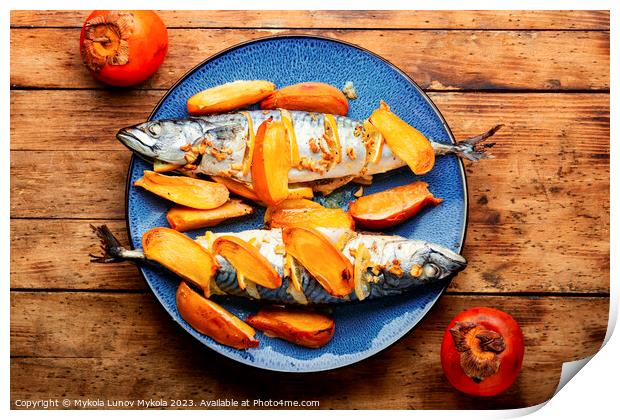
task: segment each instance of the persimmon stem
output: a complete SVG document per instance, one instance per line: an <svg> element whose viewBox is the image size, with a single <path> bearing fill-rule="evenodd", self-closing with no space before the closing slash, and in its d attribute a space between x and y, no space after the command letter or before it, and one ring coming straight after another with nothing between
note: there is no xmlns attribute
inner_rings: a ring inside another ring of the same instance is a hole
<svg viewBox="0 0 620 420"><path fill-rule="evenodd" d="M505 341L500 333L487 329L482 325L471 322L458 322L450 330L456 349L460 354L460 362L464 373L477 383L494 374L499 370L500 362L498 355L506 349Z"/></svg>

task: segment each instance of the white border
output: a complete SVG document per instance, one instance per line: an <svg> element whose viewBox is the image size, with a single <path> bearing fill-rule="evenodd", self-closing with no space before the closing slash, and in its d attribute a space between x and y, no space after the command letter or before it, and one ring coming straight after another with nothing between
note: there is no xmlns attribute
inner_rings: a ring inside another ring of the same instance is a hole
<svg viewBox="0 0 620 420"><path fill-rule="evenodd" d="M571 381L533 417L548 419L581 417L592 418L610 418L609 413L617 413L618 407L616 385L620 372L620 364L617 356L620 352L620 339L610 334L617 318L618 308L618 266L614 263L620 255L618 251L618 230L615 221L616 211L612 210L611 225L611 297L610 318L607 344L578 375L577 379ZM532 0L494 2L490 1L449 1L439 4L435 2L393 1L385 0L381 2L362 0L351 2L332 0L315 0L311 2L297 2L274 0L265 0L258 2L228 0L224 3L206 3L202 1L177 1L173 3L177 10L199 9L209 5L216 9L308 9L312 10L354 9L403 9L435 10L439 9L472 10L492 9L499 10L540 9L551 10L590 9L611 10L611 28L619 28L617 15L620 11L617 2L593 0L587 2L571 0L562 1ZM0 16L0 28L2 35L2 51L3 59L1 69L5 83L0 87L3 100L2 125L5 140L1 151L4 163L10 161L9 144L9 108L10 102L9 9L92 9L104 7L110 9L131 7L146 9L167 9L168 2L162 1L109 1L104 3L88 1L57 1L53 4L43 1L24 0L20 1L9 0L2 3L3 12ZM0 201L0 272L4 281L5 293L0 294L3 316L3 342L1 348L5 363L9 365L9 294L10 274L9 200L10 172L9 165L5 164L0 172L0 192L5 199ZM522 415L531 410L484 411L391 411L384 413L392 417L415 418L501 418ZM263 411L247 412L211 411L207 414L203 412L183 412L183 416L202 419L206 415L225 418L243 416L278 418L299 417L313 418L320 413L303 411ZM43 412L23 411L10 411L11 416L23 418L39 418L43 415L56 418L83 417L85 413L52 411ZM613 210L619 193L617 163L611 159L611 188L610 194ZM617 119L618 99L611 95L611 139L618 139ZM0 403L5 412L9 407L9 366L5 367L1 385L5 397ZM88 413L89 417L101 418L109 415L126 417L128 413L116 411L112 414L106 411ZM611 56L617 59L618 35L611 31ZM383 412L357 412L356 417L369 417L383 416ZM148 412L151 417L178 416L176 412ZM321 416L343 416L342 412L320 412ZM612 58L611 81L615 80L617 69ZM610 147L615 150L615 142Z"/></svg>

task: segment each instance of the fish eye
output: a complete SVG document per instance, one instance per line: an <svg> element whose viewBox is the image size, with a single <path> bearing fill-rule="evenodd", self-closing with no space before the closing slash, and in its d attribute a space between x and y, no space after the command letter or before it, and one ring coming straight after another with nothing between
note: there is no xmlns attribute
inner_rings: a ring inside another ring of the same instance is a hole
<svg viewBox="0 0 620 420"><path fill-rule="evenodd" d="M156 123L148 126L148 130L150 134L156 137L160 135L161 131L162 128L160 124Z"/></svg>
<svg viewBox="0 0 620 420"><path fill-rule="evenodd" d="M440 272L440 271L439 267L432 263L429 263L424 266L424 273L427 278L435 278L439 276Z"/></svg>

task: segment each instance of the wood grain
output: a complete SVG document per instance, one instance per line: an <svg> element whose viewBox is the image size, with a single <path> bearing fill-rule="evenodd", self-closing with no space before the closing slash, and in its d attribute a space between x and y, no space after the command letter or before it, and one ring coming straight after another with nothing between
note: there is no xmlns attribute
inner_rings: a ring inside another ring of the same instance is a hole
<svg viewBox="0 0 620 420"><path fill-rule="evenodd" d="M123 244L128 244L125 221L78 220L54 220L12 219L11 224L11 288L58 289L91 289L95 290L122 289L133 289L146 290L147 287L135 266L129 263L114 264L112 267L91 263L89 254L101 255L98 242L89 225L107 224Z"/></svg>
<svg viewBox="0 0 620 420"><path fill-rule="evenodd" d="M254 369L231 361L207 349L181 330L149 294L59 293L31 293L13 292L11 299L11 399L66 398L135 399L141 398L244 399L296 399L319 400L322 408L404 408L516 408L540 403L551 396L558 382L561 362L583 358L597 350L605 333L608 307L607 298L537 298L444 296L423 321L414 330L388 349L358 364L329 372L308 374L284 374ZM479 399L464 396L452 388L443 377L437 353L448 321L460 311L473 306L492 306L509 312L520 324L524 332L526 348L523 370L515 385L504 394L491 399Z"/></svg>
<svg viewBox="0 0 620 420"><path fill-rule="evenodd" d="M120 219L124 217L125 183L131 151L102 152L37 152L11 151L11 217L78 218L115 218Z"/></svg>
<svg viewBox="0 0 620 420"><path fill-rule="evenodd" d="M491 126L502 122L506 127L495 136L501 144L515 143L515 158L526 153L547 153L543 144L549 140L578 148L583 152L602 153L609 150L609 94L491 93L430 92L430 96L447 120L457 139L462 139L487 130ZM166 93L159 91L118 91L12 90L11 94L10 111L11 150L43 150L50 151L105 150L122 151L127 149L115 139L116 132L122 127L144 121L159 100Z"/></svg>
<svg viewBox="0 0 620 420"><path fill-rule="evenodd" d="M472 292L580 292L607 293L609 289L609 96L605 94L526 94L432 93L431 97L443 112L456 137L462 139L479 133L500 122L507 126L496 134L495 159L466 164L469 189L470 217L464 253L470 264L467 270L454 279L450 290ZM141 120L159 97L159 92L137 92L122 99L129 106L118 119L115 113L116 94L89 91L69 92L13 91L12 96L12 124L11 129L12 217L123 219L124 215L124 184L130 153L112 137L118 126ZM130 267L98 266L88 278L69 275L86 263L83 259L76 270L73 261L63 258L47 246L30 248L28 242L14 241L12 245L20 248L15 255L30 257L13 260L12 287L63 288L142 288L142 282ZM33 237L45 245L50 237L60 238L55 229L67 229L75 235L69 244L76 259L94 244L85 221L59 221L57 225L45 220L13 221L13 238ZM69 112L53 112L47 124L39 128L36 115L54 104ZM92 103L100 96L98 112L80 111L80 103ZM572 227L557 236L556 227L565 225L569 219ZM28 275L46 265L49 269L41 277ZM130 109L147 110L132 113ZM95 148L102 151L79 150Z"/></svg>
<svg viewBox="0 0 620 420"><path fill-rule="evenodd" d="M444 90L466 89L473 90L523 89L528 90L609 90L609 32L593 31L453 31L431 30L410 31L404 30L369 31L359 30L272 30L170 29L169 34L169 51L166 60L154 76L138 88L167 89L183 74L208 57L226 48L245 41L271 35L292 34L319 35L342 40L362 46L387 59L410 75L425 89ZM79 29L52 28L20 29L11 29L11 87L73 88L103 88L90 75L82 63L75 44L58 40L78 39Z"/></svg>
<svg viewBox="0 0 620 420"><path fill-rule="evenodd" d="M605 334L608 314L609 272L609 11L160 11L171 35L169 55L156 75L137 89L114 90L94 81L82 64L77 47L78 31L89 11L11 11L11 289L11 405L17 399L76 398L128 399L162 398L319 399L322 408L515 408L537 404L550 398L557 386L562 361L580 359L597 351ZM330 372L300 375L269 372L238 364L205 348L178 327L148 291L136 268L129 264L93 265L86 254L99 252L89 223L106 223L126 243L124 214L125 180L130 153L113 138L117 128L143 120L167 88L189 69L220 50L244 41L274 34L310 34L332 37L360 45L392 61L424 87L441 110L458 139L477 134L497 123L506 124L496 137L495 159L466 164L469 187L469 225L464 253L470 263L420 325L387 350L360 363ZM472 398L455 391L442 375L437 352L445 326L457 312L473 306L493 306L511 313L523 327L526 339L524 369L516 384L507 393L491 399Z"/></svg>
<svg viewBox="0 0 620 420"><path fill-rule="evenodd" d="M295 10L242 10L208 11L161 10L157 12L169 28L250 28L254 27L277 28L348 28L381 29L529 29L609 30L609 11L550 11L532 10L510 11L503 10L489 11L452 11L448 10L434 11L380 10L313 11ZM11 27L80 27L91 11L37 11L13 10L11 14Z"/></svg>

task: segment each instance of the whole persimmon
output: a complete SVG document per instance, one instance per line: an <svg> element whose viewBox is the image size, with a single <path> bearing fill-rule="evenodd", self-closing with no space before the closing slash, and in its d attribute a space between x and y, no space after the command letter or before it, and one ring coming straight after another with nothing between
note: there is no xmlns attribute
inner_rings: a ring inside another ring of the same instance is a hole
<svg viewBox="0 0 620 420"><path fill-rule="evenodd" d="M164 60L168 47L168 36L166 26L156 12L145 10L120 11L97 10L90 14L83 25L80 37L80 52L84 63L96 79L113 86L130 86L143 82L155 73Z"/></svg>
<svg viewBox="0 0 620 420"><path fill-rule="evenodd" d="M441 361L443 370L448 380L455 388L467 394L478 396L493 396L505 391L515 382L521 370L524 353L524 338L521 329L515 320L505 312L493 308L483 307L475 307L460 313L452 320L446 329L441 347Z"/></svg>

